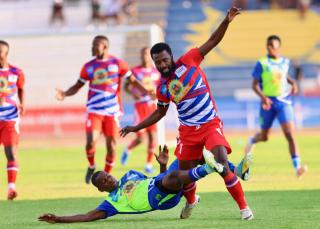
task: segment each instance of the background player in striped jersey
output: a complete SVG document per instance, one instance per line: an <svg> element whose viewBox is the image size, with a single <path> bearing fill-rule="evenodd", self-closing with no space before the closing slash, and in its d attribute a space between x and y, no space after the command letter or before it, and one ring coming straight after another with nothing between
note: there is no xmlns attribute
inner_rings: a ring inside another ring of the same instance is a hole
<svg viewBox="0 0 320 229"><path fill-rule="evenodd" d="M288 73L290 65L290 60L280 55L281 41L279 36L272 35L267 38L267 47L268 55L262 58L257 62L252 74L253 79L252 86L253 90L261 99L260 117L261 127L261 131L249 139L248 143L245 149L246 154L251 153L253 148L254 144L263 141L267 141L273 121L277 117L288 143L289 151L296 174L299 178L306 170L306 166L301 165L298 149L293 134L294 119L292 101L292 95L298 93L298 88L295 81L289 77Z"/></svg>
<svg viewBox="0 0 320 229"><path fill-rule="evenodd" d="M208 52L212 50L223 38L229 24L241 11L237 8L233 7L228 11L227 15L223 21L206 42L198 48L194 48L186 53L175 62L174 62L171 48L165 43L158 43L151 48L151 55L154 62L161 75L161 81L158 86L157 93L158 103L157 110L150 115L147 119L135 126L128 126L122 129L120 133L123 137L130 132L135 132L148 126L152 125L165 116L169 106L170 101L174 102L177 107L180 122L179 133L179 140L175 152L178 159L180 169L185 170L192 168L198 165L202 158L202 152L204 147L212 153L217 161L224 165L224 170L221 175L226 185L227 189L239 206L242 219L249 220L253 218L253 214L247 205L241 185L238 179L235 175L229 168L226 155L232 151L223 134L222 123L218 117L216 107L205 75L200 66L201 62ZM199 199L195 194L196 186L192 183L185 187L184 195L188 200L180 215L182 219L189 217L194 206L198 203Z"/></svg>
<svg viewBox="0 0 320 229"><path fill-rule="evenodd" d="M118 133L119 123L119 117L122 113L120 97L121 84L121 80L124 79L133 84L145 93L153 95L154 93L146 90L134 77L128 67L127 63L120 59L109 54L108 52L109 42L107 37L100 35L94 38L92 44L92 55L96 57L84 65L81 70L80 77L75 84L65 91L58 89L57 90L56 98L61 101L67 96L71 96L77 93L84 85L89 80L89 86L87 106L86 135L86 153L89 164L86 175L85 180L88 185L96 166L95 165L94 157L96 149L95 148L96 143L102 131L105 137L107 152L105 160L105 171L110 173L114 165L116 153L115 151L116 137Z"/></svg>
<svg viewBox="0 0 320 229"><path fill-rule="evenodd" d="M155 90L160 79L160 74L154 66L153 66L150 54L150 49L147 47L143 47L140 54L141 64L132 68L132 72L136 79L140 81L146 89L151 90ZM135 109L134 114L135 124L137 124L143 120L156 110L156 104L154 99L147 94L143 93L138 89L128 82L126 82L124 87L127 93L129 93L133 97L135 101L134 106ZM145 172L149 173L153 173L152 166L152 161L154 153L155 144L156 138L156 123L155 125L150 126L145 129L148 138L147 159L145 168ZM136 137L125 149L122 154L121 161L122 164L126 164L127 161L132 149L138 145L142 142L142 138L143 130L136 133Z"/></svg>
<svg viewBox="0 0 320 229"><path fill-rule="evenodd" d="M17 197L17 193L15 185L18 168L17 158L16 157L19 138L19 127L20 113L22 116L25 112L24 93L24 74L20 69L9 64L7 60L9 51L9 45L6 41L0 40L0 144L3 144L7 160L8 191L7 197L9 201Z"/></svg>

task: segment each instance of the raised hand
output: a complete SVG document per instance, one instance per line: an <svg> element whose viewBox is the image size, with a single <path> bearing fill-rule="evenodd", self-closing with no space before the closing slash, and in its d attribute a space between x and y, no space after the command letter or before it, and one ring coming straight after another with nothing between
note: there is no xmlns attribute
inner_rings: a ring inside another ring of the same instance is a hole
<svg viewBox="0 0 320 229"><path fill-rule="evenodd" d="M166 145L165 144L162 150L161 148L161 144L159 147L159 155L155 154L154 154L156 159L160 165L167 165L169 158L169 153L168 149Z"/></svg>
<svg viewBox="0 0 320 229"><path fill-rule="evenodd" d="M229 9L227 13L227 17L226 15L228 21L231 22L235 17L241 13L241 11L240 13L241 9L236 7L233 7Z"/></svg>

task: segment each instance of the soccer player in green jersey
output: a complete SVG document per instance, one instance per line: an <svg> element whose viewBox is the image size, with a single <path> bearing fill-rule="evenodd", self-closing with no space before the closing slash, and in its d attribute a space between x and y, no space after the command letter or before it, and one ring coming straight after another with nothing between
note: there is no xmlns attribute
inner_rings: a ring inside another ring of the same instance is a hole
<svg viewBox="0 0 320 229"><path fill-rule="evenodd" d="M99 171L94 174L91 179L94 186L100 191L109 193L105 200L95 209L85 214L81 214L70 216L59 216L52 214L44 214L37 219L50 223L59 223L88 222L108 218L117 214L139 214L157 210L166 210L175 207L179 202L182 196L182 190L184 185L194 182L215 171L221 173L224 169L223 165L216 162L210 152L204 151L203 155L206 163L190 170L177 170L177 159L170 167L167 171L168 154L168 150L165 145L162 150L159 146L159 155L155 157L160 165L160 175L150 178L137 171L131 170L128 172L118 181L111 175L103 171ZM242 218L249 220L253 218L252 214L245 216L241 215Z"/></svg>
<svg viewBox="0 0 320 229"><path fill-rule="evenodd" d="M248 143L245 150L245 154L252 154L253 147L256 143L267 141L274 119L277 118L280 124L288 143L290 155L291 157L293 166L298 177L300 177L306 170L306 166L302 166L300 162L300 157L295 139L293 135L293 116L292 95L297 93L297 86L295 81L289 77L288 73L290 65L290 60L280 55L281 41L280 36L272 35L267 38L267 48L268 54L257 62L252 74L253 79L252 86L253 90L261 98L260 117L261 131L249 139Z"/></svg>

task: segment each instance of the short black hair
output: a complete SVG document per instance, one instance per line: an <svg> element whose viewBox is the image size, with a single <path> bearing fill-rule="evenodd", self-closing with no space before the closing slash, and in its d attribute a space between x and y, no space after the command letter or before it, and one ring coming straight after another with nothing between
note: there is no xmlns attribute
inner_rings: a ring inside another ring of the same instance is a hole
<svg viewBox="0 0 320 229"><path fill-rule="evenodd" d="M162 42L158 43L154 45L153 46L150 50L151 58L153 54L157 54L165 50L166 51L170 54L171 57L172 55L172 51L170 47L167 43Z"/></svg>
<svg viewBox="0 0 320 229"><path fill-rule="evenodd" d="M8 47L9 49L9 43L3 40L0 40L0 45L4 45Z"/></svg>
<svg viewBox="0 0 320 229"><path fill-rule="evenodd" d="M107 41L109 44L109 40L106 36L102 35L98 35L93 38L95 39L99 39Z"/></svg>
<svg viewBox="0 0 320 229"><path fill-rule="evenodd" d="M102 171L98 171L94 173L91 178L91 182L93 185L96 179Z"/></svg>
<svg viewBox="0 0 320 229"><path fill-rule="evenodd" d="M275 35L270 35L267 39L267 43L272 42L270 41L275 40L279 41L280 45L281 44L281 40L279 36Z"/></svg>

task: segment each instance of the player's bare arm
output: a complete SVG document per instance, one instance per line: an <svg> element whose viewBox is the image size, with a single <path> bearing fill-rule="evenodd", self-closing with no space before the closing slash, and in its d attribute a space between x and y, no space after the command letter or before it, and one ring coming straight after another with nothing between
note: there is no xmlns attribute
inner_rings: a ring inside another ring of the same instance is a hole
<svg viewBox="0 0 320 229"><path fill-rule="evenodd" d="M137 78L133 75L131 75L131 76L127 78L127 81L131 83L134 86L138 88L138 90L139 90L143 93L150 95L153 98L151 99L155 99L156 96L154 91L152 89L151 91L146 89L140 81L136 79Z"/></svg>
<svg viewBox="0 0 320 229"><path fill-rule="evenodd" d="M77 82L68 89L65 91L61 89L57 88L56 89L56 96L55 96L57 100L62 101L64 100L66 96L71 96L77 93L80 89L81 88L84 86L84 83L79 80Z"/></svg>
<svg viewBox="0 0 320 229"><path fill-rule="evenodd" d="M289 76L287 78L288 83L290 84L292 88L291 89L291 94L295 95L296 94L298 93L298 87L296 81Z"/></svg>
<svg viewBox="0 0 320 229"><path fill-rule="evenodd" d="M263 94L263 93L259 85L259 81L255 79L253 79L252 88L255 93L259 96L262 102L262 105L263 109L268 110L271 108L272 100Z"/></svg>
<svg viewBox="0 0 320 229"><path fill-rule="evenodd" d="M37 219L40 221L44 221L48 223L65 223L84 222L88 222L97 220L105 218L106 214L105 216L106 213L101 211L95 210L93 210L85 214L74 215L72 216L57 216L53 214L49 213L44 214Z"/></svg>
<svg viewBox="0 0 320 229"><path fill-rule="evenodd" d="M163 149L160 144L159 149L159 155L155 154L154 154L156 159L160 166L160 173L162 173L166 172L167 168L167 164L169 159L169 153L168 149L166 145L163 146Z"/></svg>
<svg viewBox="0 0 320 229"><path fill-rule="evenodd" d="M26 111L25 108L25 95L24 90L23 88L19 88L18 90L19 106L18 104L19 108L19 111L21 115L24 115Z"/></svg>
<svg viewBox="0 0 320 229"><path fill-rule="evenodd" d="M136 132L140 130L150 126L156 123L157 122L166 115L167 111L169 106L158 106L156 110L148 117L136 126L127 126L121 129L120 132L120 136L125 137L128 133L132 132Z"/></svg>
<svg viewBox="0 0 320 229"><path fill-rule="evenodd" d="M221 23L218 28L214 31L210 37L204 44L199 47L199 51L202 56L205 57L207 54L209 52L220 43L220 42L224 36L229 24L236 16L240 14L240 8L232 7L233 8L229 9L225 18Z"/></svg>

